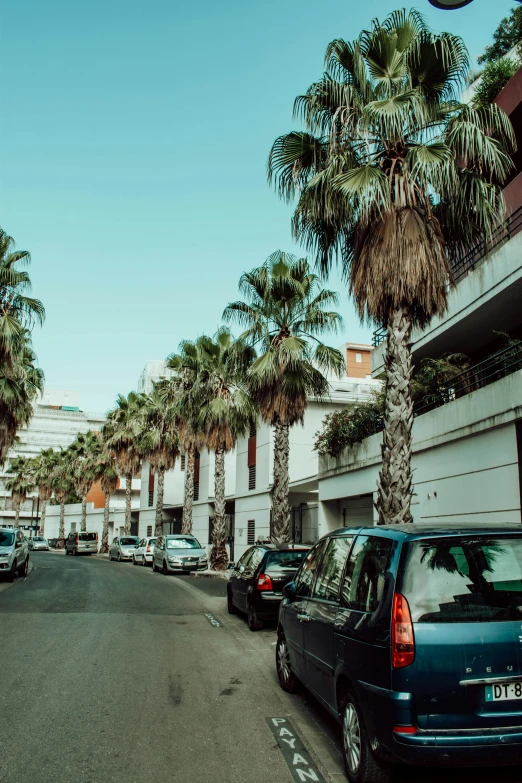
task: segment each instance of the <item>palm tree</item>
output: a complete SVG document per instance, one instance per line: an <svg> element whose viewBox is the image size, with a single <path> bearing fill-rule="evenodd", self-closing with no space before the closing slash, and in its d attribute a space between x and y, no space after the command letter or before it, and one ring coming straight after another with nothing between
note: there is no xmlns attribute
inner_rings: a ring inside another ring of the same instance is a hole
<svg viewBox="0 0 522 783"><path fill-rule="evenodd" d="M148 459L151 469L158 475L156 505L155 536L161 535L163 526L163 507L165 472L173 468L180 453L179 440L177 429L177 411L176 406L178 398L177 387L167 380L156 385L151 395L146 397L143 405L142 432L139 441L139 448L142 455Z"/></svg>
<svg viewBox="0 0 522 783"><path fill-rule="evenodd" d="M246 329L240 337L258 348L258 357L247 371L247 382L249 390L262 418L274 428L274 474L272 508L273 534L275 540L282 542L289 541L289 428L298 422L303 422L308 396L324 399L329 392L329 383L323 372L340 376L346 372L345 360L339 351L324 344L318 337L330 331L335 332L341 324L339 313L326 309L339 301L335 292L322 288L318 277L311 272L307 259L299 259L282 251L275 251L263 265L241 276L239 288L246 300L228 304L223 316L225 320L235 320Z"/></svg>
<svg viewBox="0 0 522 783"><path fill-rule="evenodd" d="M56 500L60 506L59 529L58 538L56 544L56 549L63 549L65 544L65 506L66 500L75 494L75 482L72 462L69 454L66 449L57 453L57 458L50 475L50 485L52 489Z"/></svg>
<svg viewBox="0 0 522 783"><path fill-rule="evenodd" d="M72 468L76 486L76 490L81 498L82 504L81 531L87 531L87 495L90 490L95 479L93 471L96 459L101 450L101 438L100 434L89 430L86 434L79 432L76 438L68 449L72 462Z"/></svg>
<svg viewBox="0 0 522 783"><path fill-rule="evenodd" d="M183 512L181 529L184 534L190 534L192 530L192 514L194 494L194 473L196 452L203 446L205 441L200 420L201 396L201 390L197 383L199 368L199 357L196 343L190 341L182 341L179 347L179 353L170 355L167 359L167 367L173 371L173 375L169 380L173 394L176 398L176 423L180 445L186 456Z"/></svg>
<svg viewBox="0 0 522 783"><path fill-rule="evenodd" d="M235 447L238 437L246 433L251 422L257 418L253 403L244 386L247 371L255 357L255 350L241 340L234 340L229 330L224 327L219 329L214 338L203 336L196 341L200 366L198 381L202 395L202 403L200 413L200 420L207 448L215 453L215 475L213 545L210 555L210 567L217 570L224 569L229 561L225 544L226 538L225 505L225 454Z"/></svg>
<svg viewBox="0 0 522 783"><path fill-rule="evenodd" d="M115 408L109 412L106 423L102 432L107 448L113 450L118 468L125 477L126 485L125 534L129 535L131 531L132 478L138 472L141 462L141 455L139 449L139 440L141 429L141 422L144 400L144 396L131 391L126 398L124 395L118 395Z"/></svg>
<svg viewBox="0 0 522 783"><path fill-rule="evenodd" d="M38 490L39 497L42 504L40 520L40 535L45 536L45 531L46 511L49 500L52 496L53 491L51 485L51 473L59 458L57 452L50 448L41 451L37 457L33 458L34 466L34 483Z"/></svg>
<svg viewBox="0 0 522 783"><path fill-rule="evenodd" d="M118 486L119 476L114 453L111 449L107 447L106 443L102 441L102 447L97 456L93 459L92 472L94 479L100 481L101 488L104 493L104 518L100 553L107 553L109 548L108 543L109 518L110 510L110 498Z"/></svg>
<svg viewBox="0 0 522 783"><path fill-rule="evenodd" d="M34 490L34 477L32 471L34 467L29 459L23 456L19 456L12 459L9 464L8 472L14 475L6 481L5 486L6 490L11 492L13 505L15 510L15 527L19 527L19 521L21 505L26 499L28 494Z"/></svg>
<svg viewBox="0 0 522 783"><path fill-rule="evenodd" d="M432 34L417 11L395 11L380 24L377 20L352 43L335 39L326 50L326 74L295 101L295 114L303 120L306 129L283 135L274 142L268 161L268 174L283 199L298 198L293 220L294 236L316 255L316 262L325 274L340 257L360 317L387 327L385 367L386 381L386 409L377 504L380 524L411 522L411 431L413 423L410 338L412 326L425 326L435 314L445 313L448 285L452 283L452 262L477 242L489 236L503 210L501 186L512 165L508 152L514 147L514 134L507 116L494 104L478 107L459 103L457 94L469 69L468 54L460 37L448 33Z"/></svg>

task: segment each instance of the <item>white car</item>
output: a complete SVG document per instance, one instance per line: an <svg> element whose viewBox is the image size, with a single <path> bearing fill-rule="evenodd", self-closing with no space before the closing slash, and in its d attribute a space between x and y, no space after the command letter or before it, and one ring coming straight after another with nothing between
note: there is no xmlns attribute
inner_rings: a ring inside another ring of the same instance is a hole
<svg viewBox="0 0 522 783"><path fill-rule="evenodd" d="M0 574L3 573L7 576L8 581L14 581L17 573L21 577L26 576L28 572L29 560L28 541L20 530L9 528L0 528Z"/></svg>
<svg viewBox="0 0 522 783"><path fill-rule="evenodd" d="M40 550L49 551L49 544L46 538L42 536L33 536L29 541L29 550Z"/></svg>
<svg viewBox="0 0 522 783"><path fill-rule="evenodd" d="M134 565L152 565L154 546L157 537L146 537L141 539L134 550L132 559Z"/></svg>

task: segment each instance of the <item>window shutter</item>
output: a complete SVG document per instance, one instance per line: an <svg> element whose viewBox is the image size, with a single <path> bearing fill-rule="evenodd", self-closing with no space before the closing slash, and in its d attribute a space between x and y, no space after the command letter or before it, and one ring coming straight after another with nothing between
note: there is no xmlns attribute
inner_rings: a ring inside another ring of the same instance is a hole
<svg viewBox="0 0 522 783"><path fill-rule="evenodd" d="M209 517L209 527L208 544L213 544L213 539L214 523L214 519L213 517Z"/></svg>
<svg viewBox="0 0 522 783"><path fill-rule="evenodd" d="M146 532L147 537L151 537L152 535L152 525L148 525L150 526L147 526L147 534Z"/></svg>
<svg viewBox="0 0 522 783"><path fill-rule="evenodd" d="M247 545L251 545L255 544L255 520L249 520L247 524Z"/></svg>
<svg viewBox="0 0 522 783"><path fill-rule="evenodd" d="M181 453L180 466L181 471L185 471L186 457L186 455Z"/></svg>
<svg viewBox="0 0 522 783"><path fill-rule="evenodd" d="M248 488L250 490L254 490L256 487L256 465L254 464L249 467L249 471Z"/></svg>
<svg viewBox="0 0 522 783"><path fill-rule="evenodd" d="M199 481L195 481L194 484L194 488L193 497L194 501L198 501L199 499Z"/></svg>

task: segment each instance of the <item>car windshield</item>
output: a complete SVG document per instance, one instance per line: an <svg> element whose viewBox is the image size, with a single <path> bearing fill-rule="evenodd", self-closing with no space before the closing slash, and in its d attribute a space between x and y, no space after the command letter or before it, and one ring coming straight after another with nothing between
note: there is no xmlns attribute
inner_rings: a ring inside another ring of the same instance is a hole
<svg viewBox="0 0 522 783"><path fill-rule="evenodd" d="M0 531L0 546L11 546L14 541L14 533L7 531Z"/></svg>
<svg viewBox="0 0 522 783"><path fill-rule="evenodd" d="M297 569L308 552L308 550L296 550L294 551L284 551L270 552L267 557L267 569L270 568Z"/></svg>
<svg viewBox="0 0 522 783"><path fill-rule="evenodd" d="M153 539L149 539L149 545L152 544L154 544L156 540L155 538L151 538Z"/></svg>
<svg viewBox="0 0 522 783"><path fill-rule="evenodd" d="M168 549L180 549L201 548L199 542L194 538L187 537L187 538L166 539L166 545Z"/></svg>
<svg viewBox="0 0 522 783"><path fill-rule="evenodd" d="M136 537L137 538L131 537L127 537L123 538L120 538L120 544L124 546L135 546L139 541L140 540Z"/></svg>
<svg viewBox="0 0 522 783"><path fill-rule="evenodd" d="M78 533L78 537L79 541L84 541L82 542L91 541L95 541L96 539L96 533L92 533L82 532L83 533Z"/></svg>
<svg viewBox="0 0 522 783"><path fill-rule="evenodd" d="M42 541L46 540L42 537L38 536L34 536L33 539L34 542Z"/></svg>
<svg viewBox="0 0 522 783"><path fill-rule="evenodd" d="M401 591L407 598L414 623L454 623L491 621L522 620L522 537L466 537L462 536L418 541L407 545L404 577Z"/></svg>

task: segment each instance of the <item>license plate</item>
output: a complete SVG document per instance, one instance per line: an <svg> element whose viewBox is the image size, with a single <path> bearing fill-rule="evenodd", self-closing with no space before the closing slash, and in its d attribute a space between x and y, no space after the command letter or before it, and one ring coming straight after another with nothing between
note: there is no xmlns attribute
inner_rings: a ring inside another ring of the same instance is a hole
<svg viewBox="0 0 522 783"><path fill-rule="evenodd" d="M522 682L506 682L487 686L486 687L486 701L490 702L516 700L522 700Z"/></svg>

